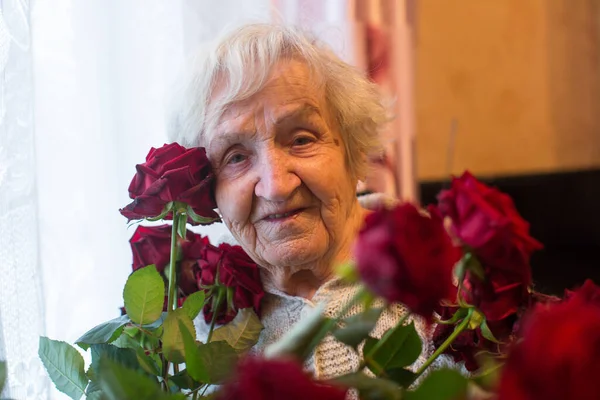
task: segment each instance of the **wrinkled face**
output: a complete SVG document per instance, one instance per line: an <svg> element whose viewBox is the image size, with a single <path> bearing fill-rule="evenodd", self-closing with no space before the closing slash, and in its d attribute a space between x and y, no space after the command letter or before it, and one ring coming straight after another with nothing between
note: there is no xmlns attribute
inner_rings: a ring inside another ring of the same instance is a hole
<svg viewBox="0 0 600 400"><path fill-rule="evenodd" d="M282 61L277 65L263 89L255 95L228 108L213 130L206 135L204 145L217 175L216 192L217 205L226 225L249 255L261 266L299 270L333 257L343 242L349 240L346 223L356 207L355 187L357 182L347 167L343 139L331 120L326 105L323 91L311 84L308 67L298 61Z"/></svg>

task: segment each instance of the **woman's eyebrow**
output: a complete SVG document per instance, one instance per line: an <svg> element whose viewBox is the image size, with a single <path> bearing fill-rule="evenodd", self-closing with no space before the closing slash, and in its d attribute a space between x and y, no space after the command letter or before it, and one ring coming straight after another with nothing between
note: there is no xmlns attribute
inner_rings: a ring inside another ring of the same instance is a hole
<svg viewBox="0 0 600 400"><path fill-rule="evenodd" d="M292 121L299 120L297 119L305 118L316 115L317 116L322 117L320 109L316 105L305 103L300 106L288 111L277 117L275 121L275 125L278 126L284 125Z"/></svg>

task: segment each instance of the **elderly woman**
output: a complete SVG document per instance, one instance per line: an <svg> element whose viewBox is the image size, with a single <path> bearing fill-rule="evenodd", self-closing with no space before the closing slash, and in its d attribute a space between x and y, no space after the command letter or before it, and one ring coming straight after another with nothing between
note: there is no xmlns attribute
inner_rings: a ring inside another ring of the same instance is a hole
<svg viewBox="0 0 600 400"><path fill-rule="evenodd" d="M328 48L294 29L264 24L243 26L225 37L194 65L172 139L184 146L204 146L216 173L216 199L222 219L237 242L262 269L262 277L266 293L262 308L263 331L254 351L259 352L276 341L319 302L326 302L326 315L335 316L355 294L358 288L344 284L335 278L334 266L351 258L351 246L368 210L362 207L356 196L357 181L365 177L368 157L381 149L379 133L387 118L377 88L356 69L342 61ZM329 337L318 346L307 366L321 379L357 370L359 363L357 357L348 347ZM382 315L374 333L378 335L396 324L405 311L397 307Z"/></svg>

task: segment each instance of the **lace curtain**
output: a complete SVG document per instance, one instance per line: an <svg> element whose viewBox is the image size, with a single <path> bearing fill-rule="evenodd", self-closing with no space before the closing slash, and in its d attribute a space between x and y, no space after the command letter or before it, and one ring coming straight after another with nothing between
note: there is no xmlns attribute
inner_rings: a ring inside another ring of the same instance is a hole
<svg viewBox="0 0 600 400"><path fill-rule="evenodd" d="M128 244L132 231L117 210L128 202L127 189L135 164L143 160L149 147L165 143L169 88L187 53L202 41L212 38L224 25L239 23L244 20L270 20L270 3L265 0L238 1L220 0L216 6L214 1L114 0L2 0L0 18L0 251L0 359L8 360L8 384L1 396L17 399L65 399L49 382L37 356L38 338L42 335L71 343L89 328L118 315L122 300L122 289L131 267L131 255ZM223 233L222 226L203 231L216 237Z"/></svg>
<svg viewBox="0 0 600 400"><path fill-rule="evenodd" d="M8 361L8 386L0 397L43 399L49 385L37 356L38 337L44 330L44 314L42 298L40 269L38 254L38 227L35 176L34 128L32 114L33 106L32 56L30 14L30 3L25 0L4 0L0 15L0 239L0 359Z"/></svg>

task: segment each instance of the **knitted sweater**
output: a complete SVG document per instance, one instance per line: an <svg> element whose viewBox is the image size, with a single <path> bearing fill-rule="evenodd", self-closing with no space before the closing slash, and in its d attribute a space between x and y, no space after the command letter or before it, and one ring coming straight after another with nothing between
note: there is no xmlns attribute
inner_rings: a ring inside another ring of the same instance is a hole
<svg viewBox="0 0 600 400"><path fill-rule="evenodd" d="M329 281L319 288L311 301L301 297L287 295L272 287L265 287L266 294L262 301L261 314L261 321L264 327L256 344L251 350L251 354L261 354L267 346L276 342L318 304L322 302L326 304L324 314L329 317L337 316L351 300L357 292L359 286L346 284L338 279ZM305 364L306 370L312 372L317 379L328 379L355 371L359 368L360 359L356 352L346 345L338 341L329 334L316 348ZM405 314L407 310L402 306L397 304L390 307L383 312L370 336L381 337L384 332L395 326ZM408 318L407 323L413 320L416 328L423 341L423 347L422 352L417 361L410 368L416 370L431 354L433 350L430 339L433 328L419 318ZM201 315L194 320L199 340L205 340L208 333L208 326ZM437 368L444 366L456 367L448 357L440 357L432 368ZM356 305L349 310L348 316L356 314L362 310ZM382 305L376 302L375 306Z"/></svg>

